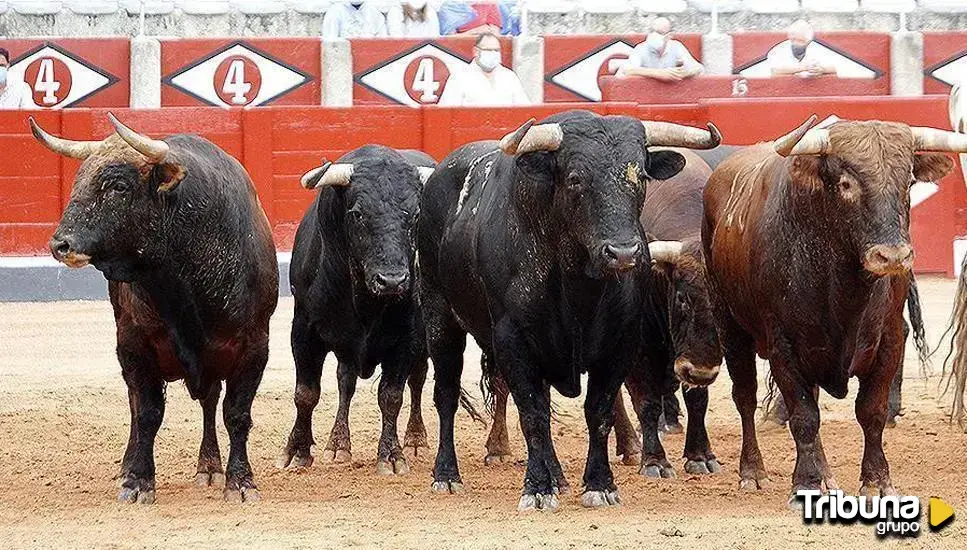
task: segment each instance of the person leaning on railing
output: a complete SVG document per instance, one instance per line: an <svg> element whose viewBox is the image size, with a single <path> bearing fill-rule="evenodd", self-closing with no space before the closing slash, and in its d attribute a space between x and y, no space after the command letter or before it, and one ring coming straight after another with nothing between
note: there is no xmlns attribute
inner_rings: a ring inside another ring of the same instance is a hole
<svg viewBox="0 0 967 550"><path fill-rule="evenodd" d="M615 74L619 77L645 77L668 82L675 82L690 78L702 73L704 69L701 63L695 60L682 43L672 38L671 23L666 17L659 17L654 20L646 40L635 47L628 59Z"/></svg>
<svg viewBox="0 0 967 550"><path fill-rule="evenodd" d="M773 47L767 54L767 60L772 76L789 76L794 75L806 78L837 74L836 66L826 60L822 59L821 46L814 42L814 33L812 27L805 20L796 20L787 30L787 40Z"/></svg>
<svg viewBox="0 0 967 550"><path fill-rule="evenodd" d="M31 109L35 108L32 98L32 93L29 86L21 80L14 80L9 74L10 55L6 49L0 48L0 109Z"/></svg>

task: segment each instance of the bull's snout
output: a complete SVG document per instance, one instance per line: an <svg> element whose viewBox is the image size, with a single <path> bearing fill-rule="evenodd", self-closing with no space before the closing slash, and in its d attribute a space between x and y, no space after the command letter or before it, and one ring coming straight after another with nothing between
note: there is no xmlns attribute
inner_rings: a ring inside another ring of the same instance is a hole
<svg viewBox="0 0 967 550"><path fill-rule="evenodd" d="M674 368L677 377L684 383L691 386L708 386L714 382L720 370L720 365L695 365L689 360L680 358L676 360Z"/></svg>
<svg viewBox="0 0 967 550"><path fill-rule="evenodd" d="M72 268L80 268L86 266L90 261L90 256L76 252L72 235L54 235L49 242L49 246L53 257L58 261Z"/></svg>
<svg viewBox="0 0 967 550"><path fill-rule="evenodd" d="M866 252L863 259L864 268L873 275L880 276L898 275L908 272L913 268L914 252L910 245L906 244L899 245L876 245L869 248Z"/></svg>
<svg viewBox="0 0 967 550"><path fill-rule="evenodd" d="M634 268L641 256L642 250L642 245L640 239L626 243L607 243L603 246L602 253L607 266L610 269L622 271Z"/></svg>
<svg viewBox="0 0 967 550"><path fill-rule="evenodd" d="M406 289L406 284L410 275L406 272L381 272L374 275L373 280L373 285L376 292L382 295L396 295L404 293Z"/></svg>

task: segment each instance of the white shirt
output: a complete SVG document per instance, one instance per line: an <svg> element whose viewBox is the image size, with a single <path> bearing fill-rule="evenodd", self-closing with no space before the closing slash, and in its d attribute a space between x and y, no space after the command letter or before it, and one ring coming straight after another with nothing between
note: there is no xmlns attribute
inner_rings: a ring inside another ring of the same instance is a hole
<svg viewBox="0 0 967 550"><path fill-rule="evenodd" d="M450 75L438 105L447 106L503 106L530 105L530 101L524 92L523 87L518 77L513 71L502 66L496 66L490 79L474 60L469 67L457 73Z"/></svg>
<svg viewBox="0 0 967 550"><path fill-rule="evenodd" d="M424 21L410 20L405 19L403 11L400 6L395 6L389 10L386 16L388 32L389 36L397 37L427 38L440 36L440 25L437 12L431 6L426 6L425 17Z"/></svg>
<svg viewBox="0 0 967 550"><path fill-rule="evenodd" d="M787 40L775 46L767 53L767 63L770 69L778 67L791 67L800 64L807 64L814 63L822 65L824 60L819 46L815 43L811 41L807 44L805 52L802 60L798 59L793 55L791 42Z"/></svg>
<svg viewBox="0 0 967 550"><path fill-rule="evenodd" d="M35 109L36 107L33 101L31 88L25 82L17 80L11 80L8 71L8 76L7 85L0 94L0 109Z"/></svg>
<svg viewBox="0 0 967 550"><path fill-rule="evenodd" d="M324 39L383 37L387 36L386 20L382 12L371 2L363 2L358 10L350 5L350 2L340 2L333 5L327 10L323 20L322 35Z"/></svg>

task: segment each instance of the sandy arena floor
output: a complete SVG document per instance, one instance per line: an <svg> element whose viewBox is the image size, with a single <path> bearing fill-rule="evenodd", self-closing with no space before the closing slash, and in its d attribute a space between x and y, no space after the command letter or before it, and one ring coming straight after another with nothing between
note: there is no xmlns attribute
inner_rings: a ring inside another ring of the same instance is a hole
<svg viewBox="0 0 967 550"><path fill-rule="evenodd" d="M360 382L351 414L353 465L324 465L320 459L307 471L278 471L273 464L293 422L292 391L294 376L288 336L293 301L283 299L273 321L270 363L254 406L250 453L263 501L235 506L222 502L220 490L196 488L193 481L201 428L201 412L180 383L169 386L166 417L156 443L157 505L116 505L116 476L127 435L129 418L126 392L114 353L113 320L108 302L0 305L0 547L331 548L358 547L424 548L701 548L966 548L967 517L955 521L940 533L924 532L919 538L901 542L876 540L871 526L807 526L785 507L794 461L794 444L786 430L759 433L773 486L755 495L738 491L739 426L726 374L713 387L708 421L714 449L725 468L716 476L688 477L676 459L679 479L656 481L637 476L637 468L613 463L624 504L619 509L583 510L575 494L566 495L557 514L517 515L516 505L523 476L523 463L484 467L485 427L458 413L457 444L467 495L442 497L429 493L432 453L411 463L411 474L391 480L374 475L378 416L374 382ZM967 481L964 470L967 436L946 423L944 401L937 401L941 359L934 359L934 376L923 381L913 360L905 364L905 418L884 437L895 484L905 494L942 497L967 516ZM851 411L855 388L845 401L822 397L824 445L839 482L849 491L857 491L863 437ZM587 446L581 401L557 397L556 447L571 485L579 488ZM920 282L929 338L934 345L947 321L955 288L953 281L929 279ZM315 439L325 442L336 409L335 365L327 363L323 381L324 395L315 416ZM428 380L424 401L424 412L435 453L437 423ZM475 389L479 373L479 351L468 352L464 386ZM517 457L524 458L524 443L514 420L511 435ZM670 456L680 457L683 435L664 440ZM223 457L227 455L227 435L219 426ZM405 427L408 399L400 416Z"/></svg>

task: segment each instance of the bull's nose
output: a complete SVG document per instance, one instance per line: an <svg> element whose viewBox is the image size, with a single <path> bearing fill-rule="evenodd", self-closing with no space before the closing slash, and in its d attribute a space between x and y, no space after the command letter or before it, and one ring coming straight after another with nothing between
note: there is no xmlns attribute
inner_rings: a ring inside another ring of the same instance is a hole
<svg viewBox="0 0 967 550"><path fill-rule="evenodd" d="M409 274L405 272L394 272L390 273L377 273L374 277L375 289L382 294L395 294L400 293L409 277Z"/></svg>
<svg viewBox="0 0 967 550"><path fill-rule="evenodd" d="M707 386L711 384L715 381L720 370L720 365L696 365L686 359L678 359L675 363L674 370L678 378L686 384L693 386Z"/></svg>
<svg viewBox="0 0 967 550"><path fill-rule="evenodd" d="M642 249L641 241L632 241L634 242L620 244L612 243L606 243L603 248L602 253L607 263L607 266L612 269L623 270L634 268L636 264Z"/></svg>
<svg viewBox="0 0 967 550"><path fill-rule="evenodd" d="M71 249L71 245L67 238L62 238L56 235L49 240L49 248L54 258L59 261L63 261L64 259L69 253Z"/></svg>
<svg viewBox="0 0 967 550"><path fill-rule="evenodd" d="M912 269L914 257L914 252L910 245L904 243L899 245L876 245L869 248L864 255L864 268L873 275L880 276L896 275L905 273Z"/></svg>

